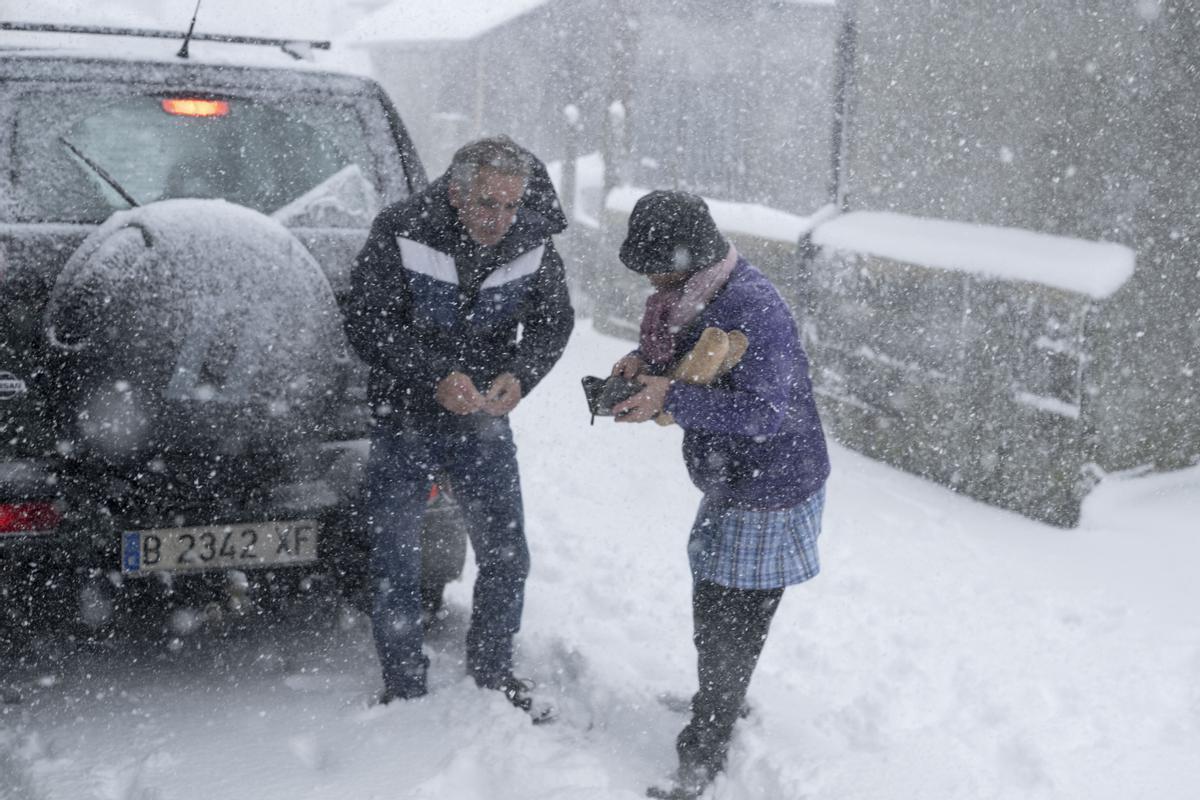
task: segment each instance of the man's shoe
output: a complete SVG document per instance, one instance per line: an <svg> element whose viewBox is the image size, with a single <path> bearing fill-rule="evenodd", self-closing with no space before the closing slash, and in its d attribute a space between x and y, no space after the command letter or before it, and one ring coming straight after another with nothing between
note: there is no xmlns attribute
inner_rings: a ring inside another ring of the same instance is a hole
<svg viewBox="0 0 1200 800"><path fill-rule="evenodd" d="M528 713L532 707L532 699L528 693L535 687L532 681L520 679L510 675L502 679L497 689L502 692L512 705Z"/></svg>
<svg viewBox="0 0 1200 800"><path fill-rule="evenodd" d="M423 688L403 692L385 687L376 700L378 705L387 705L396 700L411 700L426 696L427 691Z"/></svg>
<svg viewBox="0 0 1200 800"><path fill-rule="evenodd" d="M493 684L481 684L485 687L501 692L511 705L529 714L533 724L543 724L553 721L556 715L553 707L545 704L535 704L533 699L529 694L535 685L532 681L517 678L511 674L504 676Z"/></svg>

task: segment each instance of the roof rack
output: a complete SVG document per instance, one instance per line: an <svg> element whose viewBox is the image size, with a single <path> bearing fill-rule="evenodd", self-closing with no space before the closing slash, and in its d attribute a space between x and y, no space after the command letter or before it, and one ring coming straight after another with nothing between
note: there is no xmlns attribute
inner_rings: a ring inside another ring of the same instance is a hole
<svg viewBox="0 0 1200 800"><path fill-rule="evenodd" d="M101 26L71 25L36 23L6 22L0 21L0 30L27 32L40 32L157 38L183 40L187 34L182 32L135 28L124 28ZM218 34L195 33L189 38L193 41L209 41L225 43L272 46L278 47L293 57L299 59L304 57L303 53L296 50L297 46L304 48L330 50L331 41L273 38Z"/></svg>

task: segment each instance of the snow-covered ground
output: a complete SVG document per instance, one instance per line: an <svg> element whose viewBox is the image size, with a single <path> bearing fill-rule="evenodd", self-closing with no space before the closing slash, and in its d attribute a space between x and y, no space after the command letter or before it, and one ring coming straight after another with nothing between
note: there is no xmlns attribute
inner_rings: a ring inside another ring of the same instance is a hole
<svg viewBox="0 0 1200 800"><path fill-rule="evenodd" d="M419 702L370 708L379 677L365 619L316 600L280 620L212 624L176 647L130 635L11 676L26 698L21 705L0 706L0 799L160 800L352 798L566 800L637 798L673 764L672 740L685 718L660 697L686 697L695 682L684 540L698 496L687 481L678 451L679 430L587 422L579 377L605 371L627 344L598 334L582 321L560 366L515 414L534 562L518 664L562 710L560 722L541 727L462 677L463 626L470 582L450 586L451 614L430 637L432 694ZM1009 798L1190 800L1200 795L1200 593L1200 470L1106 481L1085 503L1081 527L1062 531L987 507L834 446L820 578L787 591L750 692L755 712L738 729L728 774L710 793L713 798L959 799Z"/></svg>

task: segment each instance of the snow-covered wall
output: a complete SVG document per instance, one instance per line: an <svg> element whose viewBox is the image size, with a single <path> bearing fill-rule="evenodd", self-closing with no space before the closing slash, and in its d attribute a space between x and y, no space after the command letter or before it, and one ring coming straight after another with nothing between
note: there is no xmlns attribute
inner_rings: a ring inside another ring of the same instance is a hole
<svg viewBox="0 0 1200 800"><path fill-rule="evenodd" d="M862 212L841 215L817 227L811 237L815 244L833 249L872 254L915 265L968 272L1002 280L1026 281L1102 299L1111 296L1133 276L1136 258L1135 252L1127 246L1105 242L1094 242L1024 230L915 217L891 212Z"/></svg>
<svg viewBox="0 0 1200 800"><path fill-rule="evenodd" d="M896 458L950 483L1027 510L1036 482L1074 492L1099 470L1184 466L1200 457L1200 238L1193 235L1200 198L1200 89L1194 78L1200 43L1200 7L1189 0L1097 0L1085 3L1028 0L999 6L979 0L931 4L925 0L860 0L842 6L855 30L841 192L854 212L817 230L815 242L861 256L843 263L831 280L822 335L846 344L830 391L857 384L863 395L875 394L893 417L862 415L860 441L892 440ZM935 377L917 381L894 369L895 353L930 353L930 360L964 371L946 387ZM865 337L872 340L873 362L850 346ZM947 345L961 338L960 353Z"/></svg>

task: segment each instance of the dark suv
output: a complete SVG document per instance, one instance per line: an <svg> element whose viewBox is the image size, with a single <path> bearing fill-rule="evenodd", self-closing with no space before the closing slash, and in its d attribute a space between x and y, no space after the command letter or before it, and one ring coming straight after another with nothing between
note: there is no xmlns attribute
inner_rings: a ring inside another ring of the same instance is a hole
<svg viewBox="0 0 1200 800"><path fill-rule="evenodd" d="M0 46L0 387L0 625L39 626L45 614L101 625L140 596L192 603L311 584L318 575L363 598L367 567L364 520L358 510L370 417L365 398L365 371L345 343L338 301L376 210L424 186L425 174L395 110L377 83L288 58L294 42L191 43L189 58L177 56L179 41L91 36L95 50L65 49L48 33L32 48L5 22ZM439 604L443 585L461 572L466 543L451 507L434 489L426 535L425 601L430 608Z"/></svg>

